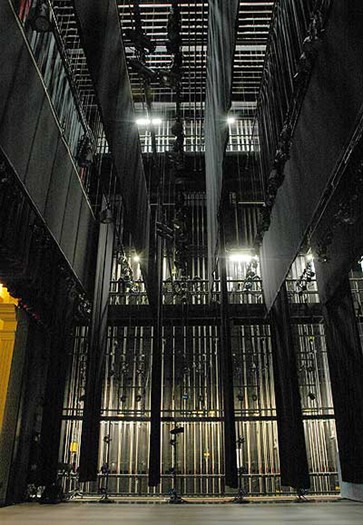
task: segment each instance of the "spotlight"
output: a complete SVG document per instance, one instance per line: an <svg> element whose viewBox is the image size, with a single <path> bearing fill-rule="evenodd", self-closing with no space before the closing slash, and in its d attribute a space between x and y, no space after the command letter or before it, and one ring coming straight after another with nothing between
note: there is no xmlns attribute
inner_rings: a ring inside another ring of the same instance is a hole
<svg viewBox="0 0 363 525"><path fill-rule="evenodd" d="M316 398L315 394L312 392L310 392L309 391L308 396L310 399L310 400L314 401Z"/></svg>
<svg viewBox="0 0 363 525"><path fill-rule="evenodd" d="M172 227L171 229L168 225L158 222L156 224L156 234L163 238L170 241L173 241L174 237L174 233Z"/></svg>
<svg viewBox="0 0 363 525"><path fill-rule="evenodd" d="M109 224L113 222L113 214L111 208L108 206L102 210L99 215L99 221L103 224Z"/></svg>
<svg viewBox="0 0 363 525"><path fill-rule="evenodd" d="M38 32L43 33L50 32L52 29L51 14L49 5L46 0L39 0L34 8L31 13L29 19L29 23L32 29Z"/></svg>
<svg viewBox="0 0 363 525"><path fill-rule="evenodd" d="M244 262L248 263L251 262L252 258L253 258L251 254L245 253L239 252L241 253L231 253L229 256L230 261L233 262Z"/></svg>
<svg viewBox="0 0 363 525"><path fill-rule="evenodd" d="M136 124L139 126L146 126L150 125L151 122L150 119L146 118L140 118L136 120Z"/></svg>
<svg viewBox="0 0 363 525"><path fill-rule="evenodd" d="M231 116L227 117L227 123L230 124L234 124L236 120L235 117Z"/></svg>
<svg viewBox="0 0 363 525"><path fill-rule="evenodd" d="M131 59L128 61L131 68L134 71L138 73L146 79L150 80L151 81L155 81L158 77L158 72L157 72L152 69L148 67L139 60L137 59Z"/></svg>
<svg viewBox="0 0 363 525"><path fill-rule="evenodd" d="M137 263L141 262L140 261L140 257L137 255L136 254L133 258L133 261Z"/></svg>
<svg viewBox="0 0 363 525"><path fill-rule="evenodd" d="M79 167L84 167L86 168L91 166L93 161L93 148L92 143L90 138L85 134L80 139L78 143L76 157Z"/></svg>
<svg viewBox="0 0 363 525"><path fill-rule="evenodd" d="M151 40L148 36L141 32L130 29L126 29L125 33L125 37L132 42L136 49L142 51L147 50L151 53L155 52L156 47L155 43L151 41Z"/></svg>
<svg viewBox="0 0 363 525"><path fill-rule="evenodd" d="M141 117L143 118L139 118L136 120L136 124L139 126L147 126L151 125L156 126L160 126L162 123L162 119L157 117L151 119Z"/></svg>
<svg viewBox="0 0 363 525"><path fill-rule="evenodd" d="M175 435L182 433L184 433L184 427L175 427L174 429L170 430L170 434Z"/></svg>

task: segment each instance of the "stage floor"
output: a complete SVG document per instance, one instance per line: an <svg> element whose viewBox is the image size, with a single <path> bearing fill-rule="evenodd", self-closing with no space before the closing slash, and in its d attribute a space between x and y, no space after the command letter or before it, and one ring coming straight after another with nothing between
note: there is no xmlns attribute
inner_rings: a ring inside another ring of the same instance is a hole
<svg viewBox="0 0 363 525"><path fill-rule="evenodd" d="M276 502L272 503L227 504L201 504L195 503L179 505L141 503L137 504L110 504L70 502L56 505L41 505L37 503L30 503L0 508L0 525L111 525L116 524L121 525L227 525L231 524L260 525L273 524L316 525L361 525L363 521L363 504L344 500L332 502L280 503Z"/></svg>

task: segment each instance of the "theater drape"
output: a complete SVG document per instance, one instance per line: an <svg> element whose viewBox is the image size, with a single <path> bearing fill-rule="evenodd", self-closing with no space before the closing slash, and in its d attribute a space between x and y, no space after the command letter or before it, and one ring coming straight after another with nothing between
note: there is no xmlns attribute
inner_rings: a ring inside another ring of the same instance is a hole
<svg viewBox="0 0 363 525"><path fill-rule="evenodd" d="M232 78L233 74L233 60L235 48L237 20L239 0L209 0L208 40L207 51L207 77L205 111L205 154L206 176L207 212L208 234L208 252L209 274L210 279L216 264L218 241L218 217L222 190L223 170L223 162L228 136L227 116L231 103Z"/></svg>
<svg viewBox="0 0 363 525"><path fill-rule="evenodd" d="M339 452L342 476L343 481L355 483L363 483L363 356L353 304L349 281L346 277L336 291L334 295L323 307L323 312L326 325L326 334L328 357L334 405Z"/></svg>
<svg viewBox="0 0 363 525"><path fill-rule="evenodd" d="M94 295L91 330L88 355L86 388L85 395L80 460L80 481L86 481L97 480L99 441L104 360L107 336L107 320L109 297L109 286L111 279L111 273L113 256L114 224L100 224L98 248L98 254L96 270L96 283Z"/></svg>
<svg viewBox="0 0 363 525"><path fill-rule="evenodd" d="M288 300L286 290L283 286L274 303L270 313L271 321L272 349L277 419L281 477L281 484L299 489L309 488L310 484L302 415L295 355L290 321Z"/></svg>

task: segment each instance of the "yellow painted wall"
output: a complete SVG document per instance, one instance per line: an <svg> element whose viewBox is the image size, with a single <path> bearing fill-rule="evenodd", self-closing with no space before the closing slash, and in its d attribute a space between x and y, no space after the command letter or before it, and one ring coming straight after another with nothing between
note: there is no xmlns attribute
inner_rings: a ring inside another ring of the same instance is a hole
<svg viewBox="0 0 363 525"><path fill-rule="evenodd" d="M9 379L13 354L16 328L17 328L16 311L17 300L13 299L9 294L6 288L0 283L0 433L2 427Z"/></svg>

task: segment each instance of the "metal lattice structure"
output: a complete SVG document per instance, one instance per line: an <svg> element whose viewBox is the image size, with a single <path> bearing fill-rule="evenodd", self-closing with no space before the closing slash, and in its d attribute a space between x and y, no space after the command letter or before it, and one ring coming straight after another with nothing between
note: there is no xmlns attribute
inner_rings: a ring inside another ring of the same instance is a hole
<svg viewBox="0 0 363 525"><path fill-rule="evenodd" d="M132 261L132 252L115 255L109 302L115 316L109 319L105 356L98 482L82 487L87 492L94 493L105 489L116 494L166 494L176 486L184 495L225 495L223 445L223 400L221 394L220 347L217 306L214 314L207 285L205 193L200 181L203 177L204 121L208 24L208 1L180 1L183 66L178 97L185 135L184 152L191 160L189 172L199 178L199 187L187 191L185 182L165 176L162 213L165 226L178 224L179 235L188 237L187 278L174 279L170 263L181 250L174 238L172 249L163 243L163 299L165 308L178 313L162 327L161 486L157 489L147 487L147 464L149 453L151 356L157 343L152 323L147 316L148 301L139 266ZM237 442L236 447L241 490L254 494L278 494L284 490L280 481L276 415L270 327L264 316L261 280L258 276L246 288L249 264L228 262L228 298L236 313L231 326L231 337ZM278 1L240 1L233 70L232 114L236 120L230 124L229 169L233 189L229 191L228 248L239 246L251 249L257 228L260 190L253 187L256 182L241 160L258 151L256 136L255 113L263 75L270 24ZM52 101L76 159L79 138L88 134L97 146L98 159L108 158L108 164L99 165L98 177L108 179L108 187L114 190L113 200L119 199L98 104L82 43L72 0L50 0L54 17L54 36L27 34L39 68L53 97ZM146 174L151 155L169 152L173 136L171 126L176 110L176 91L157 78L148 83L148 101L145 93L145 84L130 66L130 61L139 56L126 34L136 28L135 9L143 31L155 44L155 50L142 56L145 66L158 71L169 70L173 59L166 46L168 16L171 2L155 1L117 1L136 117L158 117L162 121L154 128L155 136L146 128L140 127ZM334 493L336 481L336 455L333 413L323 328L315 319L294 326L305 430L313 493ZM64 405L61 459L69 468L63 475L65 488L70 494L78 492L77 469L84 403L88 336L86 327L78 327ZM295 267L287 284L292 307L308 302L316 307L317 298L315 284L303 296L295 289L301 269ZM178 439L178 456L170 439L170 429L181 423L186 431ZM240 191L242 177L250 177L248 198ZM220 282L216 279L213 302L216 307L221 297ZM50 49L57 62L57 75L51 73ZM59 78L67 85L67 102L58 86ZM94 184L89 175L79 171L85 186ZM183 219L178 218L177 199L182 196ZM126 265L128 280L124 279Z"/></svg>

